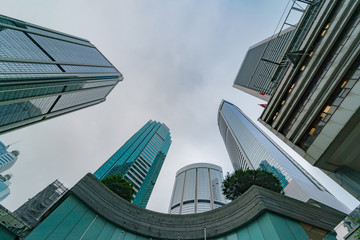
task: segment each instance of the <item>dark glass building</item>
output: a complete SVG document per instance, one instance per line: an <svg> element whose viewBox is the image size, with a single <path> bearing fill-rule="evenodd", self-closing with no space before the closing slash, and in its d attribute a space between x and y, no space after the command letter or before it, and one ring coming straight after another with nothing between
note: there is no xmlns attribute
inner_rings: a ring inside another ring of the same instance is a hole
<svg viewBox="0 0 360 240"><path fill-rule="evenodd" d="M268 101L271 95L274 91L278 83L272 78L279 65L283 64L282 61L290 40L294 33L294 28L290 27L252 46L248 50L234 82L234 87L253 96L257 97L263 100Z"/></svg>
<svg viewBox="0 0 360 240"><path fill-rule="evenodd" d="M136 133L108 160L94 173L94 176L100 180L110 175L119 174L132 183L135 191L135 196L133 203L141 207L145 208L147 204L156 181L166 156L171 143L171 138L169 128L164 124L150 120Z"/></svg>
<svg viewBox="0 0 360 240"><path fill-rule="evenodd" d="M87 40L0 15L0 134L58 116L70 112L103 102L107 96L117 83L123 79L121 73Z"/></svg>
<svg viewBox="0 0 360 240"><path fill-rule="evenodd" d="M62 183L57 180L50 184L45 188L18 208L14 213L18 216L31 227L35 227L42 219L43 215L65 194L68 190Z"/></svg>

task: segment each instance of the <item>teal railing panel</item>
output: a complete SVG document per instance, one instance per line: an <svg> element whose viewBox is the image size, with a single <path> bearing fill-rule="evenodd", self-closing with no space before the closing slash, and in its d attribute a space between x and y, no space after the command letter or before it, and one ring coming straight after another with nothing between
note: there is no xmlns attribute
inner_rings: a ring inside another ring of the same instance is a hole
<svg viewBox="0 0 360 240"><path fill-rule="evenodd" d="M98 239L111 239L114 234L116 229L115 225L112 224L108 222L106 223L105 224L98 237ZM119 236L121 232L121 230L119 234L118 234L116 239L118 239Z"/></svg>
<svg viewBox="0 0 360 240"><path fill-rule="evenodd" d="M238 240L238 238L236 232L233 233L226 236L226 240Z"/></svg>
<svg viewBox="0 0 360 240"><path fill-rule="evenodd" d="M26 240L30 240L47 239L51 234L64 219L79 203L79 202L80 201L73 197L68 197L63 203L59 205L55 211L51 214L37 227L26 237Z"/></svg>
<svg viewBox="0 0 360 240"><path fill-rule="evenodd" d="M258 219L259 224L263 234L265 240L279 240L281 239L278 234L273 224L271 217L271 213L265 212L267 213L262 214Z"/></svg>
<svg viewBox="0 0 360 240"><path fill-rule="evenodd" d="M242 228L238 230L237 229L237 234L238 240L251 240L250 235L249 235L247 227L244 227Z"/></svg>
<svg viewBox="0 0 360 240"><path fill-rule="evenodd" d="M286 219L286 222L290 229L293 233L294 235L296 240L310 239L307 234L303 227L298 222L288 219Z"/></svg>
<svg viewBox="0 0 360 240"><path fill-rule="evenodd" d="M85 240L91 240L98 239L98 235L99 236L107 221L98 216L95 216L95 219L90 224L91 226L87 229L85 234L82 239Z"/></svg>
<svg viewBox="0 0 360 240"><path fill-rule="evenodd" d="M18 237L16 235L12 233L7 229L1 225L0 226L0 239L3 240L14 240Z"/></svg>
<svg viewBox="0 0 360 240"><path fill-rule="evenodd" d="M250 239L263 240L265 240L262 233L261 229L257 220L254 220L247 226L250 237Z"/></svg>

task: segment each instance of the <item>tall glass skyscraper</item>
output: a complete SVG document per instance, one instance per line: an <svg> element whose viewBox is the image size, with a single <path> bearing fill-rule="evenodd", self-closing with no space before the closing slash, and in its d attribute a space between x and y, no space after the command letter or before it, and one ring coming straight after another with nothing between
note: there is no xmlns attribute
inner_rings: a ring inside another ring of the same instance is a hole
<svg viewBox="0 0 360 240"><path fill-rule="evenodd" d="M70 112L103 102L106 97L118 82L123 79L121 73L87 40L11 18L0 15L0 134L61 115Z"/></svg>
<svg viewBox="0 0 360 240"><path fill-rule="evenodd" d="M219 129L224 141L234 169L262 169L271 172L279 178L284 188L285 195L292 197L305 202L310 202L317 205L324 204L346 213L349 213L350 210L332 195L313 177L294 160L287 154L272 140L264 133L238 108L234 105L228 102L223 100L218 111L218 121Z"/></svg>
<svg viewBox="0 0 360 240"><path fill-rule="evenodd" d="M7 170L12 167L15 163L19 154L19 151L15 150L11 151L13 152L9 152L6 150L9 148L5 144L0 141L0 173L1 173Z"/></svg>
<svg viewBox="0 0 360 240"><path fill-rule="evenodd" d="M18 158L16 157L19 155L19 151L15 150L11 152L7 151L9 146L7 146L3 143L0 140L0 173L1 173L8 170L9 169L14 165ZM12 176L11 174L7 174L4 176L0 174L0 201L4 200L10 193L10 190L9 185L11 184L10 179Z"/></svg>
<svg viewBox="0 0 360 240"><path fill-rule="evenodd" d="M11 184L10 180L12 176L12 174L7 174L4 176L0 174L0 201L4 200L10 193L10 190L9 185Z"/></svg>
<svg viewBox="0 0 360 240"><path fill-rule="evenodd" d="M222 192L222 187L223 177L222 168L216 165L207 163L194 163L196 164L191 164L182 168L177 172L168 214L169 213L174 214L189 214L200 213L212 210L222 206L226 204L226 199Z"/></svg>
<svg viewBox="0 0 360 240"><path fill-rule="evenodd" d="M135 197L133 201L134 204L139 206L145 208L147 204L156 181L168 151L171 144L171 138L169 128L164 124L150 120L136 133L108 160L93 174L100 180L110 175L119 174L132 183L135 191Z"/></svg>

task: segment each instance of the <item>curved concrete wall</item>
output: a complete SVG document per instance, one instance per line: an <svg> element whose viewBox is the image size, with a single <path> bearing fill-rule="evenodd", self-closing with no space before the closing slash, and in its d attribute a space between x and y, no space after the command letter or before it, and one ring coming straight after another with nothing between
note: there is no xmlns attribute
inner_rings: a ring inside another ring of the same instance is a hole
<svg viewBox="0 0 360 240"><path fill-rule="evenodd" d="M131 232L151 238L162 239L204 239L204 227L207 227L207 238L213 238L218 237L234 231L248 224L265 212L272 212L299 222L305 223L315 227L330 231L345 217L345 215L333 209L326 207L318 208L308 204L295 200L274 192L254 186L240 197L236 200L220 208L205 213L185 215L172 215L155 212L138 207L126 201L119 197L107 188L92 175L88 174L74 186L71 192L74 195L100 216L118 226Z"/></svg>

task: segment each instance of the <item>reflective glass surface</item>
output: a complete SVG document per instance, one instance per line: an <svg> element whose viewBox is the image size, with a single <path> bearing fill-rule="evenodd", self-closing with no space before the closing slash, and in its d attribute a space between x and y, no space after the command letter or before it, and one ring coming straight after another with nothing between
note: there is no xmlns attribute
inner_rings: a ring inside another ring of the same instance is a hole
<svg viewBox="0 0 360 240"><path fill-rule="evenodd" d="M236 141L241 147L252 164L254 169L259 168L262 161L265 160L272 166L281 172L288 182L294 179L308 185L316 187L316 186L307 176L309 174L299 167L295 165L294 160L292 159L286 154L271 140L266 136L246 117L232 104L225 102L222 106L221 111L232 131L235 135Z"/></svg>
<svg viewBox="0 0 360 240"><path fill-rule="evenodd" d="M95 172L94 176L101 179L114 174L119 174L132 183L136 192L133 203L141 207L145 207L150 197L153 188L171 143L171 139L169 129L163 124L153 121L149 121L122 146L118 151Z"/></svg>
<svg viewBox="0 0 360 240"><path fill-rule="evenodd" d="M62 95L52 110L52 111L56 111L62 109L72 106L78 105L99 99L105 98L105 97L113 87L112 86L110 87L98 88L94 89L90 89L86 91L76 92Z"/></svg>
<svg viewBox="0 0 360 240"><path fill-rule="evenodd" d="M40 49L26 36L23 32L11 29L5 29L0 26L0 41L1 45L0 50L0 58L19 59L23 59L42 60L51 61L51 59Z"/></svg>
<svg viewBox="0 0 360 240"><path fill-rule="evenodd" d="M92 46L92 44L87 41L83 40L81 40L77 38L66 36L65 35L52 32L40 29L41 28L38 28L30 26L26 26L26 29L39 33L49 36L50 36L63 39L66 40L78 43L83 44L90 46Z"/></svg>
<svg viewBox="0 0 360 240"><path fill-rule="evenodd" d="M114 72L112 73L117 72L115 68L111 67L97 67L85 66L67 65L61 65L62 68L67 72Z"/></svg>
<svg viewBox="0 0 360 240"><path fill-rule="evenodd" d="M93 105L103 100L120 79L121 75L90 42L58 32L13 19L0 16L0 62L0 134L11 130L79 109ZM78 91L88 89L88 91Z"/></svg>
<svg viewBox="0 0 360 240"><path fill-rule="evenodd" d="M10 72L8 73L15 72L30 72L28 73L35 72L45 72L49 73L50 72L63 72L56 65L52 64L38 64L32 63L12 62L0 62L0 71L3 72Z"/></svg>
<svg viewBox="0 0 360 240"><path fill-rule="evenodd" d="M35 99L28 101L4 105L0 105L0 126L20 121L35 117L47 113L57 97L51 97Z"/></svg>
<svg viewBox="0 0 360 240"><path fill-rule="evenodd" d="M29 34L43 49L55 59L55 61L62 62L74 63L89 64L99 65L112 66L101 54L96 48L72 43L33 34Z"/></svg>

